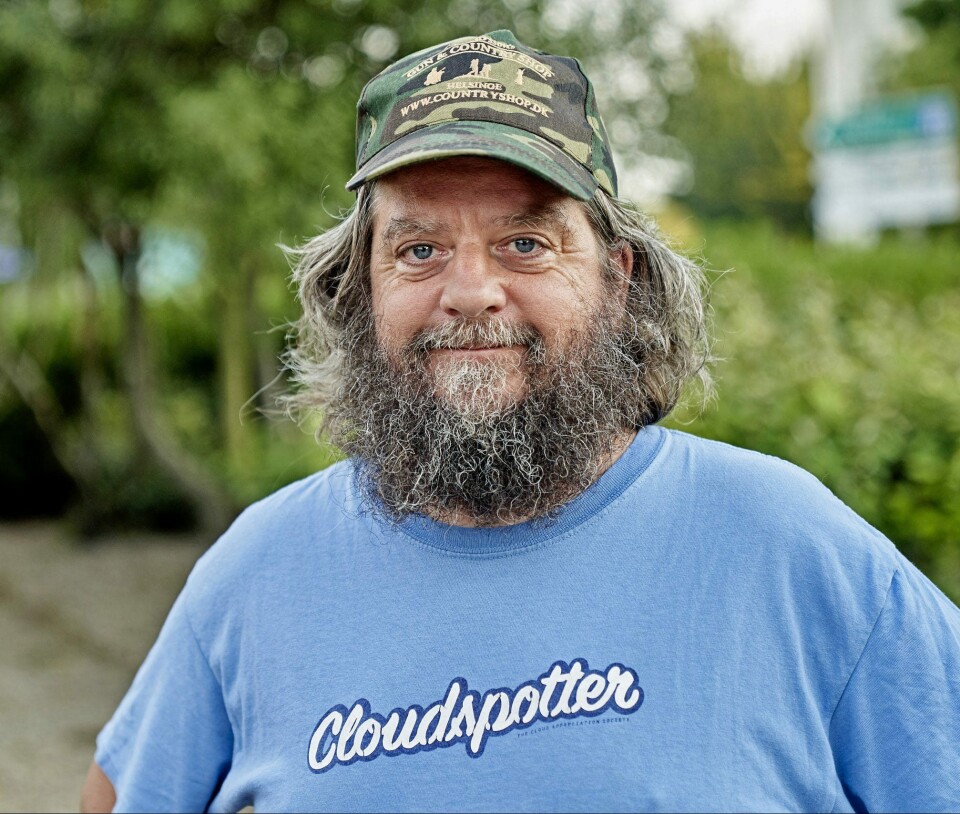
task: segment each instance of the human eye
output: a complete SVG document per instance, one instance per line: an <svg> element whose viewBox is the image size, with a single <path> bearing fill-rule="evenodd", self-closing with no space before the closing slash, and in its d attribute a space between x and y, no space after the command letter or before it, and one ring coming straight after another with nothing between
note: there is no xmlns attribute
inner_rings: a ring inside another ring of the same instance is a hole
<svg viewBox="0 0 960 814"><path fill-rule="evenodd" d="M529 235L522 235L508 238L500 246L500 250L505 257L511 258L516 261L529 261L542 258L549 245L545 239Z"/></svg>
<svg viewBox="0 0 960 814"><path fill-rule="evenodd" d="M533 238L525 237L521 237L513 240L511 244L516 251L521 254L530 254L535 252L540 247L540 243Z"/></svg>
<svg viewBox="0 0 960 814"><path fill-rule="evenodd" d="M436 253L435 247L427 243L417 243L404 248L401 252L401 257L412 262L424 262L433 258Z"/></svg>

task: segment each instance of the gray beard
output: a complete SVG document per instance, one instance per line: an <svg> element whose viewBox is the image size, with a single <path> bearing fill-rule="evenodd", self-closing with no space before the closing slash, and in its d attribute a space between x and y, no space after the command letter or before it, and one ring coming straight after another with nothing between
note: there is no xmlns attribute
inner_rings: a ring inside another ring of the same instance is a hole
<svg viewBox="0 0 960 814"><path fill-rule="evenodd" d="M356 459L358 480L369 505L395 519L422 513L440 520L490 526L550 516L594 481L626 431L633 430L642 370L628 353L609 306L602 306L594 317L583 322L590 330L567 335L564 348L546 350L542 336L530 326L508 324L498 319L462 320L420 333L395 359L385 352L369 326L347 343L347 370L339 403L327 419L333 441ZM524 345L526 354L500 354L500 363L471 360L447 360L429 369L429 351L434 348ZM526 384L518 399L505 394L506 381L519 369Z"/></svg>

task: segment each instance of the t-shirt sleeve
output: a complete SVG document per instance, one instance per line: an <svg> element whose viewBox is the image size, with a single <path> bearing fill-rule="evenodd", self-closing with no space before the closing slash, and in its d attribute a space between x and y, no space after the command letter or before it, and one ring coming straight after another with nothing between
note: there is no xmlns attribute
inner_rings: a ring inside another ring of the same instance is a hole
<svg viewBox="0 0 960 814"><path fill-rule="evenodd" d="M832 718L830 733L839 779L850 804L857 811L960 811L960 611L908 562L904 561L895 573L884 605Z"/></svg>
<svg viewBox="0 0 960 814"><path fill-rule="evenodd" d="M131 687L113 717L98 737L95 760L114 785L117 795L116 811L205 811L229 769L233 750L233 737L220 686L197 640L188 618L186 591L176 601L153 648L137 674Z"/></svg>

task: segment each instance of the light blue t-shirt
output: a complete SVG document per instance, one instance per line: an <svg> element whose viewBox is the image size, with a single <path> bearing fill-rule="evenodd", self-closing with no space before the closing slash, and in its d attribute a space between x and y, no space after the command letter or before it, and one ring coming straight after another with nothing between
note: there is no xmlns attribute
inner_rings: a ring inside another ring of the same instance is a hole
<svg viewBox="0 0 960 814"><path fill-rule="evenodd" d="M294 484L249 508L198 563L126 698L98 739L97 761L118 790L117 810L299 811L760 810L823 811L960 810L960 612L881 536L808 474L783 461L652 426L644 430L612 468L552 520L484 530L447 526L419 516L395 525L364 511L346 462Z"/></svg>

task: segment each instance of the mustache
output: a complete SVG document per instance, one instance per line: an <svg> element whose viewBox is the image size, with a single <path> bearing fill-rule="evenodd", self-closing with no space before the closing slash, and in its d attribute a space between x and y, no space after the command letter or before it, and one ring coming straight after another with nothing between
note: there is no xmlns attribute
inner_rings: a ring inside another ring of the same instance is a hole
<svg viewBox="0 0 960 814"><path fill-rule="evenodd" d="M407 347L416 354L422 355L431 350L452 349L472 349L517 346L525 346L535 350L541 348L543 341L543 335L530 324L510 322L502 318L494 317L481 319L460 318L423 330L416 334Z"/></svg>

